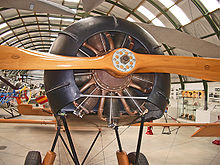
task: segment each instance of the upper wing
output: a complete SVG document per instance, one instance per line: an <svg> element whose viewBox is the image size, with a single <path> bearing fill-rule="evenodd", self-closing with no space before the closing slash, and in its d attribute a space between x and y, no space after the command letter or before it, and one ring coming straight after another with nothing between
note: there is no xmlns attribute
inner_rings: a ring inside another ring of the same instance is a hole
<svg viewBox="0 0 220 165"><path fill-rule="evenodd" d="M181 32L175 29L173 29L162 27L151 25L144 23L135 23L137 24L149 32L158 42L166 44L170 46L176 47L189 52L205 57L218 58L220 58L220 46L217 45L201 39L196 38L184 32Z"/></svg>

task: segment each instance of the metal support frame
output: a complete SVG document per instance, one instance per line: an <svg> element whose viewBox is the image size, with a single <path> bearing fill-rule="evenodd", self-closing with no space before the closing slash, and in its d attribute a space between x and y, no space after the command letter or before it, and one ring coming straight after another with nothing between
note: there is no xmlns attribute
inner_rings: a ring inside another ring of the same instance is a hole
<svg viewBox="0 0 220 165"><path fill-rule="evenodd" d="M162 132L162 134L166 134L170 135L171 133L170 127L168 126L164 126ZM164 115L165 122L168 123L166 116ZM165 132L165 129L168 128L168 132Z"/></svg>
<svg viewBox="0 0 220 165"><path fill-rule="evenodd" d="M202 80L204 88L205 95L204 104L204 110L208 110L208 84L206 80Z"/></svg>
<svg viewBox="0 0 220 165"><path fill-rule="evenodd" d="M5 112L6 112L12 116L8 117L4 117L4 119L11 119L17 117L22 115L16 110L16 109L12 107L8 108L6 108L1 105L0 106Z"/></svg>
<svg viewBox="0 0 220 165"><path fill-rule="evenodd" d="M17 117L22 115L14 108L9 108L9 110L7 110L7 109L2 107L3 110L11 115L10 117L4 117L4 119L11 119ZM14 112L16 113L18 114L14 114Z"/></svg>
<svg viewBox="0 0 220 165"><path fill-rule="evenodd" d="M121 143L120 138L118 131L118 127L117 125L114 129L115 131L117 142L118 142L119 152L123 152Z"/></svg>
<svg viewBox="0 0 220 165"><path fill-rule="evenodd" d="M171 133L170 127L168 126L164 126L162 132L162 134L165 134L170 135ZM166 132L165 130L167 127L168 131Z"/></svg>
<svg viewBox="0 0 220 165"><path fill-rule="evenodd" d="M88 157L98 138L101 132L101 129L99 129L99 130L89 149L86 154L81 164L79 162L77 153L75 149L73 141L69 130L68 125L66 121L65 114L62 114L57 116L57 130L51 149L51 151L54 152L59 136L69 154L73 161L75 165L83 165ZM60 129L61 131L61 125L60 121L62 121L67 137L70 149L65 141L65 140L61 134Z"/></svg>
<svg viewBox="0 0 220 165"><path fill-rule="evenodd" d="M133 165L138 165L138 161L139 157L141 144L142 140L143 131L144 123L144 118L145 120L144 115L142 115L141 118L141 123L139 131L138 141L136 151L136 157L135 164Z"/></svg>
<svg viewBox="0 0 220 165"><path fill-rule="evenodd" d="M101 132L101 130L100 128L97 134L90 147L86 154L86 155L83 160L81 165L83 165L85 162L90 153L98 138Z"/></svg>
<svg viewBox="0 0 220 165"><path fill-rule="evenodd" d="M177 128L171 130L170 127L171 126L163 126L162 134L166 134L169 135L174 131L176 130L176 134L177 134L181 126L180 126ZM172 119L178 123L181 123L179 121L171 116L167 113L165 114L170 117ZM167 117L166 117L164 113L164 118L166 123L168 123ZM166 127L168 130L168 132L165 132Z"/></svg>
<svg viewBox="0 0 220 165"><path fill-rule="evenodd" d="M64 126L65 130L68 140L72 153L72 155L74 158L74 160L73 160L75 164L76 165L80 165L76 151L74 146L70 132L67 124L65 116L62 115L61 118L62 121Z"/></svg>

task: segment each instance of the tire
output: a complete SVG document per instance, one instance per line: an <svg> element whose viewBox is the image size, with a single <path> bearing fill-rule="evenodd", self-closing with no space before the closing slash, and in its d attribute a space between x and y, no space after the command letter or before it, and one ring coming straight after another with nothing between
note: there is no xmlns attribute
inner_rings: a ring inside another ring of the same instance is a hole
<svg viewBox="0 0 220 165"><path fill-rule="evenodd" d="M41 165L41 156L40 152L36 151L29 151L26 157L24 165Z"/></svg>
<svg viewBox="0 0 220 165"><path fill-rule="evenodd" d="M148 161L144 154L140 153L139 156L138 160L138 164L136 165L149 165ZM132 152L128 154L129 163L131 163L133 165L135 164L136 156L136 152Z"/></svg>

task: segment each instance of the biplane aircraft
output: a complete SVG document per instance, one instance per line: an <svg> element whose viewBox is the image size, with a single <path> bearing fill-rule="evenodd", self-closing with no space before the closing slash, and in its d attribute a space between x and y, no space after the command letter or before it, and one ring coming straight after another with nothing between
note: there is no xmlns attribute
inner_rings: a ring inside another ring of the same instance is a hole
<svg viewBox="0 0 220 165"><path fill-rule="evenodd" d="M60 137L72 159L74 164L80 165L71 136L68 126L68 121L80 126L107 127L114 129L118 144L119 149L116 153L119 165L144 165L149 164L145 156L140 151L143 129L143 125L156 126L203 126L202 129L208 131L210 136L219 136L220 128L219 123L204 124L160 123L145 123L162 117L165 109L169 102L170 90L170 73L194 77L201 79L213 81L220 81L220 62L219 58L220 47L203 40L198 39L184 33L169 29L145 24L136 24L129 21L111 16L103 16L86 18L72 24L62 31L54 42L49 53L45 53L6 46L0 46L0 69L17 70L45 70L44 75L44 81L46 92L50 105L52 111L57 121L57 132L50 150L44 159L42 164L47 165L52 165L55 159L56 155L54 151L58 138ZM140 129L138 139L136 152L127 154L122 148L118 131L119 126L131 125L132 124L139 125ZM156 40L200 55L202 57L170 56L163 55ZM41 159L38 158L33 160L31 156L36 155L40 153L31 151L28 155L25 164L41 164ZM62 125L64 126L70 149L63 138L60 131ZM84 164L94 144L93 143L81 164ZM186 44L188 41L196 43L194 44ZM150 32L154 35L155 39L151 36ZM96 135L99 136L100 132Z"/></svg>

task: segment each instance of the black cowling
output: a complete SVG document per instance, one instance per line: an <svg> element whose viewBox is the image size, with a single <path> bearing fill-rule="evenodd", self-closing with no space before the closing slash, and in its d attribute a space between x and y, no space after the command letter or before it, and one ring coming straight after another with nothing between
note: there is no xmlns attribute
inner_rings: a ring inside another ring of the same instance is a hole
<svg viewBox="0 0 220 165"><path fill-rule="evenodd" d="M59 33L58 37L53 44L50 50L50 53L62 55L67 56L76 56L77 51L86 40L92 36L98 33L108 31L113 31L125 33L131 36L141 43L147 49L150 54L163 54L159 47L157 43L151 35L143 29L137 25L123 19L107 16L103 16L99 17L92 17L81 20L67 27L63 32ZM79 98L79 90L74 81L73 70L59 70L57 71L45 71L44 78L45 87L49 102L52 109L55 114L59 112L63 108L67 106L75 100ZM151 93L145 106L148 108L149 112L145 116L146 121L152 120L160 118L163 114L165 107L167 106L170 93L170 75L163 73L155 73L155 80L153 88Z"/></svg>

